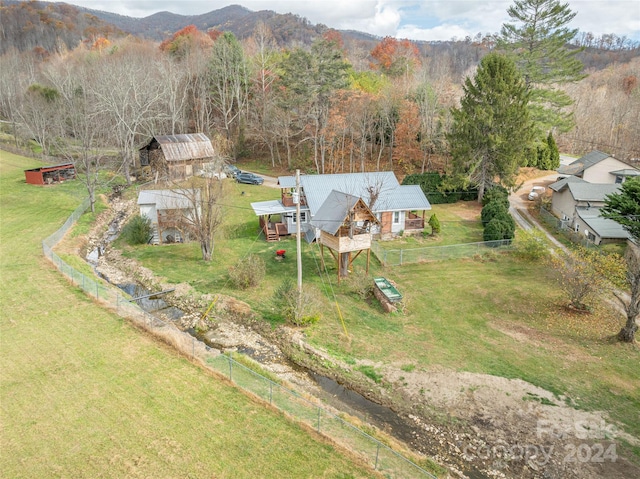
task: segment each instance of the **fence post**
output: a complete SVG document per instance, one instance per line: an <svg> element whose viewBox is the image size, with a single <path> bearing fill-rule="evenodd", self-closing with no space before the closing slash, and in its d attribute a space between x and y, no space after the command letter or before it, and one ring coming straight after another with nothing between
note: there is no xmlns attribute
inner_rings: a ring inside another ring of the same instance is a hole
<svg viewBox="0 0 640 479"><path fill-rule="evenodd" d="M192 336L192 359L196 358L195 357L195 337Z"/></svg>
<svg viewBox="0 0 640 479"><path fill-rule="evenodd" d="M270 380L269 384L270 388L269 395L269 403L271 406L272 402L272 396L273 388L273 384Z"/></svg>
<svg viewBox="0 0 640 479"><path fill-rule="evenodd" d="M232 360L230 356L226 356L228 357L229 365L229 378L232 382Z"/></svg>
<svg viewBox="0 0 640 479"><path fill-rule="evenodd" d="M318 409L317 426L317 431L320 432L321 414L321 409L320 407L316 408Z"/></svg>
<svg viewBox="0 0 640 479"><path fill-rule="evenodd" d="M378 442L377 445L376 457L375 462L374 470L377 470L379 456L380 446L380 442Z"/></svg>

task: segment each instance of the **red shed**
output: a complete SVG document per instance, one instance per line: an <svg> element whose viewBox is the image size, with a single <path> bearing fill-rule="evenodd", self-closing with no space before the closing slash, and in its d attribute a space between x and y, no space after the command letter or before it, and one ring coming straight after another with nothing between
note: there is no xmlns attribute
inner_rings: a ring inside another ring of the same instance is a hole
<svg viewBox="0 0 640 479"><path fill-rule="evenodd" d="M74 179L76 178L75 168L72 162L63 164L47 166L26 170L24 171L27 184L43 185Z"/></svg>

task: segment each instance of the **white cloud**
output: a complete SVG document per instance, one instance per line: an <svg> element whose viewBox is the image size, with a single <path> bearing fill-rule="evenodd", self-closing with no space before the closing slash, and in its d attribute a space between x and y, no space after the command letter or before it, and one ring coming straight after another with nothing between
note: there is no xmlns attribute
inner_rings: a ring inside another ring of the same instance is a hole
<svg viewBox="0 0 640 479"><path fill-rule="evenodd" d="M425 29L415 25L405 25L399 29L395 36L400 39L405 39L431 41L443 41L450 40L455 37L457 39L464 39L467 35L474 36L465 29L457 25L453 25L443 24L429 29Z"/></svg>
<svg viewBox="0 0 640 479"><path fill-rule="evenodd" d="M306 18L313 23L322 23L332 28L359 30L376 35L428 40L441 40L456 37L474 36L478 33L498 33L502 24L510 20L506 12L514 0L260 0L138 0L66 0L70 3L135 17L144 17L160 11L169 11L177 14L188 15L202 14L232 4L240 4L251 10L271 10L281 13L294 13ZM570 8L578 13L570 26L593 34L614 33L640 41L640 2L636 0L559 0L569 2Z"/></svg>

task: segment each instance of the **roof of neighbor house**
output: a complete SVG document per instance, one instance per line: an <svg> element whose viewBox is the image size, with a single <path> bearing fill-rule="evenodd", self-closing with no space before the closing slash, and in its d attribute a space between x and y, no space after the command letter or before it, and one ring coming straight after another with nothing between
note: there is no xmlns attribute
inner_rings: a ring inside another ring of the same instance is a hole
<svg viewBox="0 0 640 479"><path fill-rule="evenodd" d="M618 176L631 177L640 176L640 170L634 168L631 168L627 169L623 169L609 172L613 175Z"/></svg>
<svg viewBox="0 0 640 479"><path fill-rule="evenodd" d="M603 239L626 239L630 238L630 234L618 223L610 219L600 216L600 208L593 208L578 207L576 209L576 213L593 232Z"/></svg>
<svg viewBox="0 0 640 479"><path fill-rule="evenodd" d="M167 135L163 136L156 136L155 139L161 146L165 158L168 162L173 161L179 161L193 159L200 159L214 157L215 153L210 140L204 133L195 133L193 134Z"/></svg>
<svg viewBox="0 0 640 479"><path fill-rule="evenodd" d="M581 178L574 176L568 176L557 181L553 183L548 186L551 190L558 192L560 191L568 185L568 183L589 183Z"/></svg>
<svg viewBox="0 0 640 479"><path fill-rule="evenodd" d="M564 165L557 169L559 174L572 175L579 175L585 170L611 156L612 155L595 150L574 161L568 165Z"/></svg>
<svg viewBox="0 0 640 479"><path fill-rule="evenodd" d="M347 217L350 211L361 199L359 197L333 190L332 190L322 205L318 210L314 218L311 222L312 225L332 235L336 233ZM375 218L371 212L373 221Z"/></svg>
<svg viewBox="0 0 640 479"><path fill-rule="evenodd" d="M576 201L605 201L605 197L615 192L620 188L620 184L595 184L587 182L576 177L569 177L549 185L549 188L558 193L567 187Z"/></svg>
<svg viewBox="0 0 640 479"><path fill-rule="evenodd" d="M361 198L367 206L370 202L371 190L379 190L379 195L371 209L374 213L384 211L425 210L430 210L431 206L419 185L400 185L393 172L370 172L364 173L327 174L323 175L304 175L299 178L312 216L315 216L329 195L334 190ZM288 188L295 187L295 177L278 177L281 188Z"/></svg>
<svg viewBox="0 0 640 479"><path fill-rule="evenodd" d="M256 215L260 216L265 215L272 215L286 213L296 213L296 206L284 206L280 200L270 200L266 201L250 203ZM308 211L308 208L305 206L301 206L301 211Z"/></svg>
<svg viewBox="0 0 640 479"><path fill-rule="evenodd" d="M187 209L193 207L192 201L194 194L194 190L186 189L188 190L144 190L140 191L137 202L138 205L155 205L156 210ZM200 190L195 190L196 200L198 200L200 195Z"/></svg>

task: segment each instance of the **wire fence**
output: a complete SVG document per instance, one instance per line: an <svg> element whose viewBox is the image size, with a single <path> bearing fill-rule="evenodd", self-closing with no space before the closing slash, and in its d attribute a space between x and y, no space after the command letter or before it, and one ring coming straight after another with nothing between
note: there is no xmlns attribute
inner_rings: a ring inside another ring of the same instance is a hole
<svg viewBox="0 0 640 479"><path fill-rule="evenodd" d="M179 351L229 379L238 386L278 408L292 418L307 425L357 454L376 470L389 478L437 478L435 476L374 437L366 433L321 405L316 403L297 392L265 377L217 350L208 346L190 334L182 331L173 324L146 312L116 287L96 277L89 277L76 270L56 254L53 250L89 206L88 198L74 211L61 228L42 242L44 254L72 283L123 317L171 345Z"/></svg>
<svg viewBox="0 0 640 479"><path fill-rule="evenodd" d="M373 252L383 265L388 266L397 266L405 264L449 260L473 257L489 255L499 252L507 251L512 249L512 240L499 240L497 241L492 241L463 244L417 248L393 249L383 249L377 241L372 242L371 248Z"/></svg>
<svg viewBox="0 0 640 479"><path fill-rule="evenodd" d="M540 216L544 224L552 229L555 234L566 238L573 243L582 245L587 248L591 248L596 246L594 242L589 240L585 235L575 232L570 226L570 220L562 220L558 218L542 206L540 207Z"/></svg>

